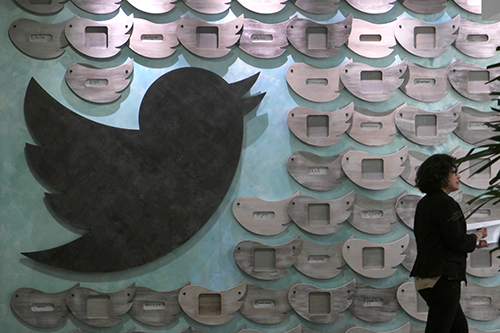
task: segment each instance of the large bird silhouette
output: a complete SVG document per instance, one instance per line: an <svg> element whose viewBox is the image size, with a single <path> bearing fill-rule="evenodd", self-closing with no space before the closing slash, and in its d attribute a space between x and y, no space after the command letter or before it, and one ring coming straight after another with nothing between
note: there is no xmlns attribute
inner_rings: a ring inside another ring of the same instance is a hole
<svg viewBox="0 0 500 333"><path fill-rule="evenodd" d="M112 272L143 265L167 254L191 238L212 216L224 198L231 184L239 162L243 138L243 117L260 103L265 93L243 98L257 80L258 74L231 84L216 74L200 68L180 68L165 74L156 80L147 91L140 106L138 130L115 128L92 121L69 110L54 99L32 78L27 89L24 108L26 124L37 145L27 144L25 150L27 161L35 175L51 192L44 195L49 208L57 217L74 225L89 230L83 236L67 244L43 251L23 253L27 257L51 266L78 272Z"/></svg>

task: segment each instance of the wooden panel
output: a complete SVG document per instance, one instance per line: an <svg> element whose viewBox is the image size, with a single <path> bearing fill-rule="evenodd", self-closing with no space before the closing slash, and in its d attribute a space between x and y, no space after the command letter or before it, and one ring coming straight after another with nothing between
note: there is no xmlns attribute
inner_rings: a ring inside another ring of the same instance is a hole
<svg viewBox="0 0 500 333"><path fill-rule="evenodd" d="M190 285L183 287L179 294L179 303L183 311L192 319L202 324L209 325L221 325L230 321L233 317L231 314L238 311L242 305L243 301L240 301L246 292L246 282L244 281L233 288L221 291L214 291L203 287Z"/></svg>

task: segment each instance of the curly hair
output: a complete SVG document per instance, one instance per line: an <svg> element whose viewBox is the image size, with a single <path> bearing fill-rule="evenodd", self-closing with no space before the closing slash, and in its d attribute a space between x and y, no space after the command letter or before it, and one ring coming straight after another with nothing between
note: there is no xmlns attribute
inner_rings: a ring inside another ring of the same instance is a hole
<svg viewBox="0 0 500 333"><path fill-rule="evenodd" d="M423 193L429 193L436 192L445 188L448 184L449 173L457 169L456 159L446 154L435 154L426 159L420 166L417 171L415 180L417 188Z"/></svg>

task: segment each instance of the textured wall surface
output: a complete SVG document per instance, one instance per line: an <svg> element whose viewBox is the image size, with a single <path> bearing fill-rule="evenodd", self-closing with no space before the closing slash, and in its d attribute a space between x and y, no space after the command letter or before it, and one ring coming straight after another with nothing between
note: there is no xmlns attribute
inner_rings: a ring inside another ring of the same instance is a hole
<svg viewBox="0 0 500 333"><path fill-rule="evenodd" d="M234 200L244 194L271 201L282 200L297 192L326 200L340 198L354 189L357 194L380 200L394 198L404 191L419 194L417 190L398 177L396 185L384 190L372 191L361 188L345 177L334 190L319 192L306 189L292 179L286 169L286 159L292 152L304 150L324 156L337 155L349 147L377 155L391 154L405 146L426 154L447 153L460 146L465 149L471 148L453 133L444 144L433 147L420 146L407 140L399 132L391 143L380 147L369 147L356 142L346 134L342 134L340 142L325 148L309 146L296 138L288 129L286 119L288 111L297 106L305 106L321 111L333 111L351 103L378 112L389 111L404 103L431 111L444 110L458 103L487 112L495 103L469 101L452 89L440 102L424 103L411 99L399 90L387 102L371 103L360 100L344 89L335 101L324 103L314 103L301 98L290 89L285 79L286 69L295 62L303 62L319 67L334 67L349 59L376 67L386 67L403 59L428 67L443 67L457 58L483 67L500 61L500 55L487 59L472 59L450 46L442 57L427 59L413 56L397 44L392 54L382 59L368 59L355 54L344 45L336 56L325 59L314 59L301 54L290 45L282 56L275 59L256 59L234 46L228 55L217 59L199 58L180 45L172 56L159 60L143 58L126 47L115 57L103 61L82 56L69 46L61 57L51 60L37 60L23 54L9 41L8 28L16 18L29 18L46 23L58 23L77 15L97 20L108 19L115 15L94 15L81 11L69 1L61 12L47 16L37 16L23 10L10 0L0 2L0 65L2 69L0 81L0 332L37 332L17 318L10 308L10 297L17 288L28 287L51 293L68 289L78 282L83 286L109 292L120 290L133 283L157 290L173 290L187 283L215 290L230 289L244 281L269 289L286 288L299 280L323 288L335 288L353 280L373 287L388 288L407 282L410 273L400 265L395 274L383 279L372 279L361 276L347 266L333 279L317 280L308 277L289 267L287 276L275 281L260 281L245 274L237 267L232 255L235 244L244 240L254 240L270 245L284 244L297 236L324 244L339 243L352 235L376 243L394 242L412 231L399 221L391 232L381 235L368 235L357 230L346 222L338 233L326 236L308 234L292 224L280 235L266 237L253 234L241 227L232 215L231 207ZM154 262L124 272L100 274L80 274L62 271L38 264L24 257L19 253L43 250L78 238L82 232L68 228L54 219L43 204L44 189L29 170L24 155L24 144L33 142L24 122L23 111L24 94L30 78L34 77L47 92L65 106L93 120L116 127L137 128L139 105L148 87L163 73L185 66L201 67L215 72L229 82L238 81L260 71L260 76L251 93L267 92L259 108L245 116L244 140L241 160L230 190L219 208L198 234L177 250ZM307 322L291 311L288 319L276 325L261 325L253 323L238 313L227 324L209 327L197 323L184 314L174 323L162 329L146 327L125 314L121 323L111 328L100 330L89 328L72 316L63 327L43 331L50 332L70 332L77 328L89 331L125 332L134 327L150 332L180 332L189 326L212 332L233 332L244 326L267 332L286 332L299 324L323 332L336 332L353 324L379 331L391 331L409 322L414 326L423 327L424 323L413 319L400 308L395 318L385 323L373 324L360 320L347 311L339 321L324 325ZM67 68L77 62L108 68L121 65L132 58L136 61L131 84L117 101L104 105L88 103L74 95L63 79ZM188 14L209 22L227 22L240 15L269 23L286 21L297 14L297 8L290 4L281 12L271 15L261 15L250 12L234 1L230 10L218 15L205 15L192 11L180 1L172 12L156 16L140 13L124 1L121 11L156 22L172 22ZM393 22L407 10L398 2L387 14L371 15L361 13L342 1L338 11L329 15L298 14L318 22L334 23L350 15L375 23ZM410 16L429 22L445 22L459 14L464 18L480 22L480 15L467 13L450 0L445 11L431 16L407 12ZM499 277L479 278L469 276L469 281L485 286L499 286ZM500 329L500 320L480 322L470 320L471 325L485 330ZM464 193L475 194L480 192L462 185Z"/></svg>

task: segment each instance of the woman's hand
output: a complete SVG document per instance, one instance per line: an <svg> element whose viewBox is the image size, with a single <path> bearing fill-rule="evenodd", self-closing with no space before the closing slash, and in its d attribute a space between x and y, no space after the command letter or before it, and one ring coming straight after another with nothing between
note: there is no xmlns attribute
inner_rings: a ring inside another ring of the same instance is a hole
<svg viewBox="0 0 500 333"><path fill-rule="evenodd" d="M488 242L484 239L481 239L476 246L477 250L478 249L482 248L487 247L489 246Z"/></svg>

